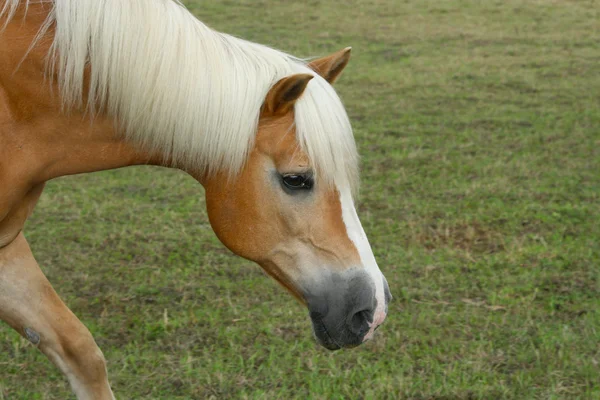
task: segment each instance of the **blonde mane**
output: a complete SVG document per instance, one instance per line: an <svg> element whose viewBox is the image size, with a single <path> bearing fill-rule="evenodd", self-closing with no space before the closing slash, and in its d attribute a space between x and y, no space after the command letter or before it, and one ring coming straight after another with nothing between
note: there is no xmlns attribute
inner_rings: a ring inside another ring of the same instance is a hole
<svg viewBox="0 0 600 400"><path fill-rule="evenodd" d="M104 111L115 118L129 139L148 149L160 151L177 166L210 172L227 171L233 176L242 168L253 145L261 107L268 90L281 78L296 73L309 73L316 75L295 107L295 123L298 142L309 157L322 180L356 188L358 179L358 159L349 119L339 97L329 83L312 71L303 60L262 45L242 40L210 29L186 10L182 4L173 0L51 0L49 16L38 37L53 27L54 39L49 56L49 64L58 78L61 98L66 107L83 107L93 113ZM0 14L11 18L19 5L28 5L32 0L6 0ZM89 87L84 87L84 69L89 66L90 73ZM88 93L88 100L84 105L84 93Z"/></svg>

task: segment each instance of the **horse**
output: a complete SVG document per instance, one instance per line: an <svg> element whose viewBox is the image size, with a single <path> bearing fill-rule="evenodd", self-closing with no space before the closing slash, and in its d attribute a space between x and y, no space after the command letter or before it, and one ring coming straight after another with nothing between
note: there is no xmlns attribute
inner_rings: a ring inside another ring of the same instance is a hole
<svg viewBox="0 0 600 400"><path fill-rule="evenodd" d="M372 338L376 328L383 323L391 297L387 281L380 271L354 206L359 179L358 154L348 115L332 85L350 60L350 47L324 57L307 60L210 29L176 0L0 0L0 318L43 352L64 373L78 399L113 399L104 356L89 331L61 300L40 269L23 234L24 223L33 210L48 180L62 176L139 165L155 165L184 170L204 186L209 223L220 241L234 253L258 264L307 308L317 342L329 350L354 347Z"/></svg>

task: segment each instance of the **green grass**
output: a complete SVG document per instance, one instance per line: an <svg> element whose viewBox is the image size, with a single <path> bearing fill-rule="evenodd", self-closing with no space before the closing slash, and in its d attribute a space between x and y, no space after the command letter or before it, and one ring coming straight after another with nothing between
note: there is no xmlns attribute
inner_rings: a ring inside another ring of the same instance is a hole
<svg viewBox="0 0 600 400"><path fill-rule="evenodd" d="M279 0L205 2L188 0L189 8L212 27L302 56L322 55L352 44L354 57L337 86L351 117L362 157L363 179L359 213L395 299L386 322L372 342L353 350L330 353L313 343L307 312L254 265L230 254L215 238L206 217L202 188L181 172L155 168L134 168L59 179L50 183L25 231L41 265L59 293L93 333L108 361L110 378L117 397L134 399L257 398L566 399L600 399L600 4L596 1L533 1L365 0L292 2ZM0 399L61 399L71 397L65 380L43 356L5 325L0 325Z"/></svg>

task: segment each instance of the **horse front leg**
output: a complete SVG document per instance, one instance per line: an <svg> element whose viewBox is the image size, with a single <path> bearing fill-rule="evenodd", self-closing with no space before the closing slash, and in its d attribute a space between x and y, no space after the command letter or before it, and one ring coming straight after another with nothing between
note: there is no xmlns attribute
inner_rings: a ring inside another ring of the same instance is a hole
<svg viewBox="0 0 600 400"><path fill-rule="evenodd" d="M52 287L40 269L32 254L28 244L21 232L12 243L0 250L0 318L35 345L66 375L74 392L78 399L114 399L107 377L105 358L88 330L62 301Z"/></svg>

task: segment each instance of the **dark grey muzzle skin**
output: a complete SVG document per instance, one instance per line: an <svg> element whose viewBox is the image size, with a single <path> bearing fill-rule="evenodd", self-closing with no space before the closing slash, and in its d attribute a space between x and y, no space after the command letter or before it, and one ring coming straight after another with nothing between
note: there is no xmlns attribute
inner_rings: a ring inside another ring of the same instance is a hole
<svg viewBox="0 0 600 400"><path fill-rule="evenodd" d="M362 269L354 269L341 273L335 273L324 279L316 285L311 285L310 293L305 294L310 316L313 326L314 333L318 342L327 349L332 350L355 347L361 344L370 328L377 305L375 285L371 277ZM387 313L387 303L391 298L387 283L383 277L384 284L386 307Z"/></svg>

